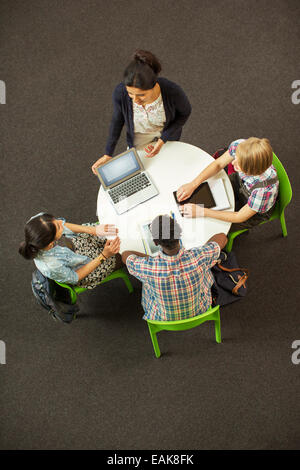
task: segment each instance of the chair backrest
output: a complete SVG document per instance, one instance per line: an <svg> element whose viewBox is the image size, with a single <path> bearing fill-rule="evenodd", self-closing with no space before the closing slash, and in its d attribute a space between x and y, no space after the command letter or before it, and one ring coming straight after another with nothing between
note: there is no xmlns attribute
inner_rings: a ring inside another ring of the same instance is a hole
<svg viewBox="0 0 300 470"><path fill-rule="evenodd" d="M201 324L207 320L211 315L219 311L219 304L215 307L211 308L204 313L187 319L175 321L161 321L147 320L148 323L155 326L156 331L158 332L163 330L178 331L191 329Z"/></svg>
<svg viewBox="0 0 300 470"><path fill-rule="evenodd" d="M291 200L292 196L292 190L290 182L287 174L282 164L276 155L273 152L273 164L277 171L277 173L279 181L279 198L278 200L280 214L284 210Z"/></svg>

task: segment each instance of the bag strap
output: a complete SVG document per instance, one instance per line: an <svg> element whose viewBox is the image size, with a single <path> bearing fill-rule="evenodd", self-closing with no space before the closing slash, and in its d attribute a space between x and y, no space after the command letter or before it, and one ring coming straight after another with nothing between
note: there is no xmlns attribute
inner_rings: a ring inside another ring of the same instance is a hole
<svg viewBox="0 0 300 470"><path fill-rule="evenodd" d="M241 287L245 287L246 282L249 276L249 270L246 268L233 268L231 269L223 267L220 263L219 265L218 265L220 269L226 272L233 272L240 271L244 272L243 276L241 276L235 286L232 290L232 294L237 295L238 295L238 291Z"/></svg>
<svg viewBox="0 0 300 470"><path fill-rule="evenodd" d="M238 295L238 291L240 287L244 286L245 287L246 280L248 279L248 275L246 274L244 274L239 280L235 287L232 289L232 293L235 295Z"/></svg>
<svg viewBox="0 0 300 470"><path fill-rule="evenodd" d="M246 268L225 268L221 263L217 265L221 270L228 272L232 272L241 271L247 274L248 276L249 274L249 270Z"/></svg>
<svg viewBox="0 0 300 470"><path fill-rule="evenodd" d="M251 186L250 190L251 192L256 189L259 188L267 187L267 186L275 184L278 180L279 181L277 176L272 178L271 178L264 181L260 182L257 183L252 186Z"/></svg>

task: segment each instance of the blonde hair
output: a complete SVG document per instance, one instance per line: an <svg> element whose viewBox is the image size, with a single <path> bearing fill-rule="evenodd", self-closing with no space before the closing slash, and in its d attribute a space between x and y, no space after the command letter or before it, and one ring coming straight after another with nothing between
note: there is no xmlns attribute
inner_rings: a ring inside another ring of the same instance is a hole
<svg viewBox="0 0 300 470"><path fill-rule="evenodd" d="M240 143L237 147L236 152L236 156L238 159L238 163L241 169L245 174L250 175L259 175L263 173L271 166L273 159L273 152L272 148L268 139L264 138L260 139L255 137L251 137L246 140Z"/></svg>

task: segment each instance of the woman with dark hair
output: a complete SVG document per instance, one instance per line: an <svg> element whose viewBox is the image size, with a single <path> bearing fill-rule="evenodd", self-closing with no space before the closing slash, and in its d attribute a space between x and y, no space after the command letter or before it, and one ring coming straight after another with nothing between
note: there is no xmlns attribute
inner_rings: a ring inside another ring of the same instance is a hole
<svg viewBox="0 0 300 470"><path fill-rule="evenodd" d="M20 244L19 253L26 259L32 259L40 272L45 276L59 282L76 285L90 289L96 287L104 278L123 265L119 252L120 246L120 240L116 235L118 231L114 225L98 225L94 224L78 225L65 222L65 219L56 218L52 215L45 213L39 213L31 218L25 225L25 241ZM105 240L105 236L115 236L113 240Z"/></svg>
<svg viewBox="0 0 300 470"><path fill-rule="evenodd" d="M116 87L113 93L113 114L104 156L98 159L92 166L92 170L96 175L96 168L110 160L125 122L127 133L127 144L129 148L135 147L139 150L144 148L150 158L158 154L165 141L179 140L182 132L182 128L191 113L191 105L181 87L165 78L157 77L161 70L161 65L157 58L149 51L137 50L134 55L132 60L125 70L123 82Z"/></svg>

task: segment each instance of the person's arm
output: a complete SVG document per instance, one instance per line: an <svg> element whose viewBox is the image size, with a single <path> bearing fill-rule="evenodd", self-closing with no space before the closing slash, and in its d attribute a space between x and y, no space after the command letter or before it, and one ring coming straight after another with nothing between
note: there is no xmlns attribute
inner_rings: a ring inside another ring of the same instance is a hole
<svg viewBox="0 0 300 470"><path fill-rule="evenodd" d="M71 230L72 232L77 233L87 233L92 235L96 235L96 228L93 226L86 226L75 224L65 222L64 226Z"/></svg>
<svg viewBox="0 0 300 470"><path fill-rule="evenodd" d="M120 136L125 120L124 115L122 109L122 99L124 99L123 95L124 91L124 86L121 82L115 89L113 93L113 113L109 130L109 136L107 141L105 151L105 155L112 156L116 145Z"/></svg>
<svg viewBox="0 0 300 470"><path fill-rule="evenodd" d="M112 157L115 148L121 133L125 121L121 106L122 94L122 88L120 83L115 89L113 93L113 113L109 129L109 134L106 145L105 154L98 159L92 166L92 170L95 175L97 175L96 170L99 166L109 161Z"/></svg>
<svg viewBox="0 0 300 470"><path fill-rule="evenodd" d="M177 198L179 202L183 201L191 196L193 192L197 189L199 185L211 177L215 175L220 171L226 167L230 163L231 163L234 158L230 155L228 149L223 155L210 164L197 176L190 182L183 185L178 188L177 193Z"/></svg>
<svg viewBox="0 0 300 470"><path fill-rule="evenodd" d="M244 222L249 219L256 214L256 211L252 210L246 203L240 210L236 212L226 211L217 211L210 209L204 208L204 215L205 217L209 217L228 222L235 223L240 223Z"/></svg>
<svg viewBox="0 0 300 470"><path fill-rule="evenodd" d="M201 267L205 266L209 269L214 266L218 259L220 255L220 251L225 247L227 242L227 236L223 233L218 233L210 238L202 247L198 248L192 248L191 250L198 262Z"/></svg>
<svg viewBox="0 0 300 470"><path fill-rule="evenodd" d="M218 243L221 251L226 245L228 240L227 236L223 233L218 233L220 234L216 234L209 239L206 243L214 242Z"/></svg>
<svg viewBox="0 0 300 470"><path fill-rule="evenodd" d="M171 87L169 93L174 96L170 96L174 100L175 110L175 118L167 125L164 128L161 135L161 139L164 143L169 140L174 140L174 134L181 129L188 119L191 113L191 105L186 95L182 89L179 85L173 83L172 85L168 85ZM165 91L168 93L168 90Z"/></svg>
<svg viewBox="0 0 300 470"><path fill-rule="evenodd" d="M108 258L119 252L120 246L120 239L117 237L116 239L107 241L101 254L94 259L83 266L76 271L78 278L78 282L84 278L93 271L103 262Z"/></svg>
<svg viewBox="0 0 300 470"><path fill-rule="evenodd" d="M122 260L125 265L126 263L127 258L131 255L136 255L136 256L148 258L149 256L149 255L142 253L134 251L131 251L127 250L122 253Z"/></svg>
<svg viewBox="0 0 300 470"><path fill-rule="evenodd" d="M149 274L148 265L149 255L142 253L134 251L124 251L122 254L122 260L124 264L126 264L129 273L135 277L143 283Z"/></svg>
<svg viewBox="0 0 300 470"><path fill-rule="evenodd" d="M238 211L234 212L230 211L219 211L205 208L200 205L192 204L186 204L180 207L180 211L184 217L190 218L201 217L208 217L213 218L224 221L234 223L241 223L247 220L256 214L257 212L253 210L246 204Z"/></svg>
<svg viewBox="0 0 300 470"><path fill-rule="evenodd" d="M85 233L100 237L103 236L114 236L118 233L118 229L112 224L99 224L95 226L87 226L74 224L65 222L64 225L66 227L75 233Z"/></svg>

